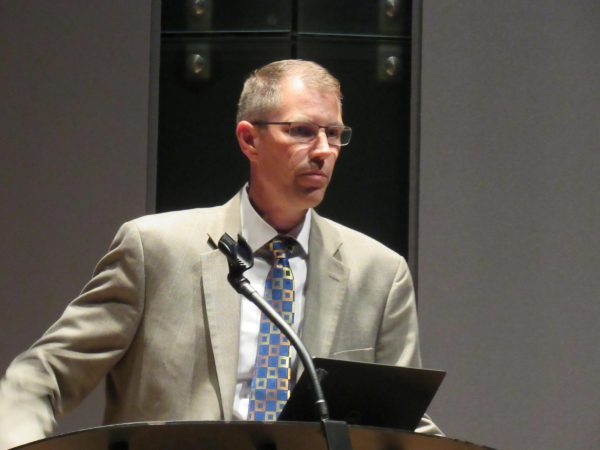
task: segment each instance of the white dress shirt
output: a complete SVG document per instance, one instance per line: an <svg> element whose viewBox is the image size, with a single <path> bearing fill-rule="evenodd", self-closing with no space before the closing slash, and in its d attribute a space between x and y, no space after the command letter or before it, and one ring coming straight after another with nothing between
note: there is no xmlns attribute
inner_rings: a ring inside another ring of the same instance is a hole
<svg viewBox="0 0 600 450"><path fill-rule="evenodd" d="M241 323L237 382L233 408L234 418L243 420L247 418L251 382L254 375L261 311L251 302L242 296L241 303ZM247 191L247 185L242 189L242 195L240 209L242 234L252 249L255 258L253 267L244 273L259 295L264 296L265 282L272 263L265 254L265 245L280 233L263 220L250 203ZM292 237L296 242L291 251L289 261L294 277L294 321L293 328L300 333L304 307L304 291L306 283L307 273L308 244L310 231L311 215L311 210L307 210L304 221L285 235ZM295 368L295 352L292 351L292 367Z"/></svg>

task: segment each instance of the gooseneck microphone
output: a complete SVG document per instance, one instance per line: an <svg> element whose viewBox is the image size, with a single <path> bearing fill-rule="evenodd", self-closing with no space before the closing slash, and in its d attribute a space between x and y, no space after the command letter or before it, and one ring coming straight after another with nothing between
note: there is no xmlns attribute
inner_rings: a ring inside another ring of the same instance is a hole
<svg viewBox="0 0 600 450"><path fill-rule="evenodd" d="M296 350L311 380L314 389L316 410L321 420L330 418L328 408L312 359L305 346L297 334L270 305L257 293L243 273L254 265L254 260L251 249L245 239L239 234L237 243L229 234L225 233L219 241L218 248L227 258L229 266L228 280L235 290L251 301L273 322L290 341Z"/></svg>

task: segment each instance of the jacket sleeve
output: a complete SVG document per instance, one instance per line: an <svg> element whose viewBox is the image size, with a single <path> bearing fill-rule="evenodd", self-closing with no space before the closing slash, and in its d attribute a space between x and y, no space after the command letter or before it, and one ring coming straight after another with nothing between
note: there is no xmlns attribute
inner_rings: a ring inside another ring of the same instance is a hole
<svg viewBox="0 0 600 450"><path fill-rule="evenodd" d="M120 228L108 252L99 262L91 279L77 298L70 303L63 314L32 347L17 357L10 365L0 383L0 450L46 437L53 431L56 417L74 408L101 380L119 360L128 348L137 330L143 309L144 293L144 256L140 234L133 221Z"/></svg>
<svg viewBox="0 0 600 450"><path fill-rule="evenodd" d="M411 367L421 367L421 359L419 345L419 333L415 297L414 289L411 274L404 259L400 257L400 262L397 268L393 282L387 298L386 304L378 334L375 358L377 362L386 364Z"/></svg>
<svg viewBox="0 0 600 450"><path fill-rule="evenodd" d="M418 324L414 288L411 275L405 260L402 258L389 294L379 333L376 351L376 361L382 363L421 368L421 361ZM421 433L441 436L445 435L426 414L421 420L415 431Z"/></svg>

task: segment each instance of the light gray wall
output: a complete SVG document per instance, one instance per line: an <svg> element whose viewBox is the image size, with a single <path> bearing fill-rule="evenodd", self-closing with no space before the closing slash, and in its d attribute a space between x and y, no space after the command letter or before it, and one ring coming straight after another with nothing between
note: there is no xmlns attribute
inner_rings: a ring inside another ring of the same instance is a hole
<svg viewBox="0 0 600 450"><path fill-rule="evenodd" d="M0 281L2 312L0 319L0 371L4 370L14 356L32 343L57 317L89 278L97 260L106 250L119 224L146 211L146 162L148 143L149 66L150 50L150 1L42 1L0 1L0 218ZM96 393L83 407L64 421L61 431L99 424L103 407L100 393Z"/></svg>
<svg viewBox="0 0 600 450"><path fill-rule="evenodd" d="M419 302L425 365L448 370L448 376L430 412L447 434L504 449L600 449L600 324L600 3L596 0L548 0L532 2L520 0L425 0L423 14L423 43L419 234Z"/></svg>

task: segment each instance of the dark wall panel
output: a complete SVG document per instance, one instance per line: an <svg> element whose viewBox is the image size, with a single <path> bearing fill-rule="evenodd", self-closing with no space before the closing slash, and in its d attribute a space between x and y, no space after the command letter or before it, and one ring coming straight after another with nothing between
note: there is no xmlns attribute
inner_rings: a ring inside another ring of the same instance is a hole
<svg viewBox="0 0 600 450"><path fill-rule="evenodd" d="M273 60L290 58L289 42L281 38L221 37L217 38L163 38L161 54L160 96L157 192L157 211L162 211L220 204L232 196L247 180L248 170L245 158L239 149L235 136L235 119L237 104L243 81L252 70Z"/></svg>
<svg viewBox="0 0 600 450"><path fill-rule="evenodd" d="M205 13L203 26L194 25L194 12L188 5L171 3L163 5L163 28L161 56L160 99L157 192L157 210L161 211L219 204L227 200L247 180L248 164L239 150L235 137L235 110L244 79L255 68L277 59L294 58L313 60L325 66L341 81L344 95L344 119L354 130L352 143L343 149L326 200L317 210L324 215L368 234L405 255L408 249L411 56L410 22L411 2L393 2L397 7L390 9L385 2L353 2L353 8L342 8L339 1L324 4L306 0L297 2L282 2L270 13L274 17L288 17L289 31L277 32L263 21L271 15L260 2L249 13L257 18L254 28L246 27L243 34L230 31L241 28L236 14L238 2L230 2L229 19L217 11L225 4L208 2L213 13ZM210 14L221 19L211 21Z"/></svg>

